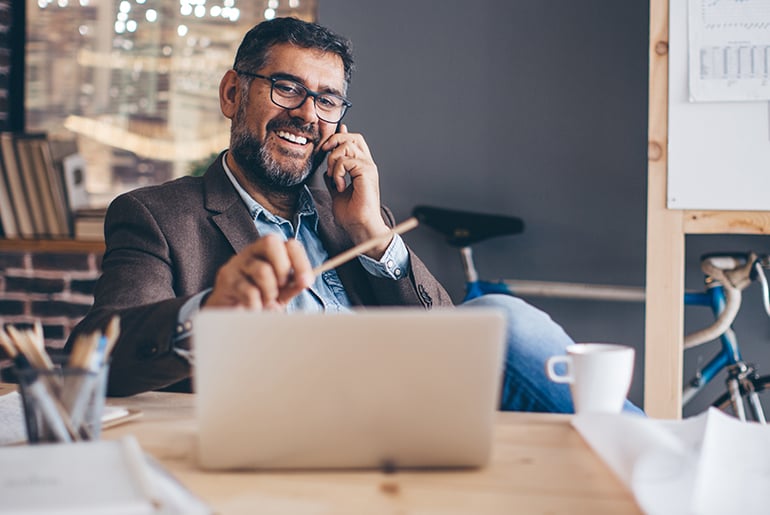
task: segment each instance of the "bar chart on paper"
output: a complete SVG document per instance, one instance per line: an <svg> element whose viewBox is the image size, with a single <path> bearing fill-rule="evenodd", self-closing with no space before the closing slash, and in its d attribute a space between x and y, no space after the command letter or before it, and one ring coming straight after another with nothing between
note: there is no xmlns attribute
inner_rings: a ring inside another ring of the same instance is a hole
<svg viewBox="0 0 770 515"><path fill-rule="evenodd" d="M715 101L747 101L770 100L770 0L688 0L689 69L689 98L690 102Z"/></svg>

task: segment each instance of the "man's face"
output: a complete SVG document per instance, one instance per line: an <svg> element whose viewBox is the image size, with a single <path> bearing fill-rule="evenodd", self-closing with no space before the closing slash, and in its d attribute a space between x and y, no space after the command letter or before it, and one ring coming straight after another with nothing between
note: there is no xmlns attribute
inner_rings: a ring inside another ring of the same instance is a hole
<svg viewBox="0 0 770 515"><path fill-rule="evenodd" d="M233 120L231 132L231 152L235 160L249 179L262 186L280 189L290 188L305 182L313 170L313 159L321 143L334 132L337 124L330 124L319 119L316 114L313 99L308 97L300 107L293 109L285 109L274 104L270 99L271 82L264 79L254 77L247 96L241 95ZM270 49L265 67L255 72L268 77L277 76L293 79L313 91L334 93L344 95L344 68L341 58L335 54L300 48L289 44L279 44Z"/></svg>

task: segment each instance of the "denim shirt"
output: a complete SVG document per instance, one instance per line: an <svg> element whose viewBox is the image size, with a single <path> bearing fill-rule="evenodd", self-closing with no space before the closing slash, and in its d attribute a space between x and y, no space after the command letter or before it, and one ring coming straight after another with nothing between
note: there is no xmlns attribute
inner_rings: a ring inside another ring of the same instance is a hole
<svg viewBox="0 0 770 515"><path fill-rule="evenodd" d="M317 267L329 258L327 253L317 236L318 216L311 197L307 188L301 192L298 208L294 223L271 213L245 193L238 184L236 188L249 209L252 218L260 235L277 234L286 242L292 237L302 243L312 267ZM350 302L336 271L332 269L317 276L313 284L289 301L286 307L288 313L300 311L309 312L340 312L349 310Z"/></svg>
<svg viewBox="0 0 770 515"><path fill-rule="evenodd" d="M305 187L300 196L297 213L293 222L272 214L252 198L241 186L232 174L223 156L223 167L228 178L247 207L260 235L277 234L286 241L290 238L294 238L301 242L313 268L317 267L330 257L326 251L318 235L318 215L309 189ZM332 269L323 273L315 279L313 285L293 298L286 307L286 312L323 312L336 313L349 311L351 304L336 271ZM408 269L409 257L405 244L399 235L395 235L381 259L376 260L363 255L357 257L367 272L378 277L399 280ZM207 289L192 297L180 308L174 340L178 341L189 336L192 330L191 318L199 310L203 297L212 290ZM185 349L177 349L178 353L188 358L192 358Z"/></svg>

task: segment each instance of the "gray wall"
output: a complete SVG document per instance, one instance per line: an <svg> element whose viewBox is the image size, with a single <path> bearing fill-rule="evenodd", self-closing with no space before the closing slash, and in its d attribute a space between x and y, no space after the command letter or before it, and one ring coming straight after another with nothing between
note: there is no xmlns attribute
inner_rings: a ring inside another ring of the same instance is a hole
<svg viewBox="0 0 770 515"><path fill-rule="evenodd" d="M478 267L486 277L644 285L647 142L648 1L638 0L548 0L521 2L505 0L439 1L319 0L319 21L352 39L357 63L350 94L354 106L345 120L352 130L364 133L380 169L383 201L403 220L415 205L424 204L520 216L527 224L526 233L481 244L474 249ZM531 298L531 302L549 312L577 341L617 341L638 348L636 376L630 398L642 403L644 309L642 304ZM432 230L420 227L405 237L458 301L462 295L462 270L458 256ZM697 255L702 251L732 243L733 238L702 238L688 242L688 282L698 285ZM713 347L688 353L688 366L703 361ZM750 321L766 337L770 322L755 315ZM757 248L756 240L743 238L736 243Z"/></svg>

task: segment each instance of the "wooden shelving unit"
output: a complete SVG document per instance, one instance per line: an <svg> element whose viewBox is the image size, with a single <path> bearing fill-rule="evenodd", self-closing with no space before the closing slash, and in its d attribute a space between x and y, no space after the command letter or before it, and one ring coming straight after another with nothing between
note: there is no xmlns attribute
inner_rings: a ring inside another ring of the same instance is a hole
<svg viewBox="0 0 770 515"><path fill-rule="evenodd" d="M648 177L646 301L645 346L645 410L650 417L676 419L681 418L683 376L684 284L685 236L689 234L770 234L770 211L732 211L676 210L667 208L668 140L668 84L669 0L650 0L650 42Z"/></svg>

